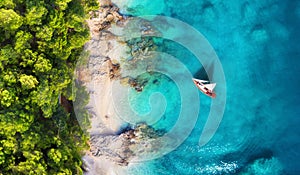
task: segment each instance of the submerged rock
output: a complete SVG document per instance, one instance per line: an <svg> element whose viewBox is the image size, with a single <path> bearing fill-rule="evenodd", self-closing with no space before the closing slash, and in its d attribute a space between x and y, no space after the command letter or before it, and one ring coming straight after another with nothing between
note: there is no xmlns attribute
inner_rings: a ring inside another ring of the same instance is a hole
<svg viewBox="0 0 300 175"><path fill-rule="evenodd" d="M144 59L144 57L149 55L149 51L151 51L155 50L156 47L152 38L140 37L142 38L138 38L127 41L127 43L131 50L131 54L134 58L133 61L136 60L140 59Z"/></svg>
<svg viewBox="0 0 300 175"><path fill-rule="evenodd" d="M146 79L137 78L127 77L122 77L121 80L121 84L126 85L128 85L136 90L136 91L141 92L148 82L148 80Z"/></svg>

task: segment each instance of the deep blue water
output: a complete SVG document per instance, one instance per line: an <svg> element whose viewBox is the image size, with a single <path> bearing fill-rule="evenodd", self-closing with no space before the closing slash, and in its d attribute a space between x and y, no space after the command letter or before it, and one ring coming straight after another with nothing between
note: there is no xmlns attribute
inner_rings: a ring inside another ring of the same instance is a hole
<svg viewBox="0 0 300 175"><path fill-rule="evenodd" d="M209 143L202 147L198 146L199 136L207 119L210 103L210 99L201 94L201 109L197 123L189 137L177 149L161 158L144 163L138 170L133 170L134 174L147 174L151 175L166 174L232 174L236 173L243 174L300 174L300 113L299 104L300 91L299 87L300 83L300 46L299 42L300 34L300 1L293 0L285 1L273 0L251 1L191 0L184 1L168 0L145 0L141 1L135 0L128 4L127 12L124 8L123 13L135 16L142 15L164 15L184 21L195 28L203 34L214 48L222 64L226 78L227 98L226 108L223 119L217 132ZM198 67L183 58L188 56L192 60L193 55L177 44L170 41L160 50L182 59L193 75L197 77L205 76Z"/></svg>

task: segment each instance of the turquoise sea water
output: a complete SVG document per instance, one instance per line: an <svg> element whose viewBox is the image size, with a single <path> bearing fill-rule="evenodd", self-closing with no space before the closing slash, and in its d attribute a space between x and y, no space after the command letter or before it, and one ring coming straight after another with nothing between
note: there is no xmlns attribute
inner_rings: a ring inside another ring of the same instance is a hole
<svg viewBox="0 0 300 175"><path fill-rule="evenodd" d="M201 108L197 124L188 138L177 149L161 158L141 163L138 169L133 169L131 174L147 174L151 175L172 174L176 175L211 174L300 174L300 111L299 107L300 63L300 44L298 43L300 22L300 1L258 0L253 1L189 0L185 1L167 0L134 0L122 11L124 14L136 16L141 15L163 15L179 19L194 27L204 35L214 48L222 64L226 78L227 92L227 102L223 119L217 132L209 143L202 147L198 146L199 136L207 119L210 106L210 99L200 93ZM149 98L150 90L164 94L170 108L166 108L165 120L153 127L173 127L172 116L177 116L178 111L172 109L173 102L179 100L169 92L176 94L176 88L163 77L158 77L164 86L155 85L146 89L144 93L139 95L135 94L132 104L141 113L145 113L150 110L144 100ZM193 55L181 46L166 40L164 46L159 50L173 55L182 60L196 78L206 77L197 64L193 64ZM186 56L191 59L185 60Z"/></svg>

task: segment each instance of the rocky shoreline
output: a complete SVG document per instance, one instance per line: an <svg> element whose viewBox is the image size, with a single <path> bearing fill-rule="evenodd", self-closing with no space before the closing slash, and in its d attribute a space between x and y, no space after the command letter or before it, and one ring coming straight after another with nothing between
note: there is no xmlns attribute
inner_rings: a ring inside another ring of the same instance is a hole
<svg viewBox="0 0 300 175"><path fill-rule="evenodd" d="M128 42L120 40L112 31L112 26L116 28L123 28L128 18L119 13L119 8L109 0L100 0L100 9L89 14L93 17L87 21L91 34L91 40L86 44L85 49L89 54L85 64L81 65L76 71L77 79L87 90L90 96L90 101L87 107L90 114L90 120L91 126L87 131L90 135L90 149L83 158L83 167L86 175L95 174L110 174L115 173L122 174L129 165L131 160L136 159L136 153L150 153L155 147L159 148L159 143L153 141L163 133L152 128L143 123L133 126L121 120L118 116L111 101L111 88L114 82L118 82L123 86L128 86L139 92L141 92L148 81L138 79L127 75L122 75L122 70L126 64L127 67L135 64L138 59L149 56L148 53L150 49L155 47L152 40L143 38ZM151 31L149 24L145 30ZM129 58L130 61L124 61L123 58Z"/></svg>
<svg viewBox="0 0 300 175"><path fill-rule="evenodd" d="M105 157L118 165L123 166L128 166L130 160L136 156L135 154L137 149L135 149L139 146L139 151L148 152L155 146L148 140L154 139L160 136L163 132L154 129L150 127L143 123L142 123L133 128L130 127L125 129L118 135L110 135L106 136L100 135L91 135L90 142L90 150L93 156L98 157L102 156ZM140 147L146 143L148 145L145 147Z"/></svg>

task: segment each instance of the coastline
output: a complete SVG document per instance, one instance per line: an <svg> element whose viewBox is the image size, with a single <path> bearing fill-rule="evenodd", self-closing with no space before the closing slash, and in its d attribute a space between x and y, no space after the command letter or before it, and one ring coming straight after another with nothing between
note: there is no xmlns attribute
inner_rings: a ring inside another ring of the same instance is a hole
<svg viewBox="0 0 300 175"><path fill-rule="evenodd" d="M119 8L109 0L100 0L100 10L91 13L92 18L87 21L91 34L91 39L85 46L85 51L90 53L84 66L82 64L76 72L77 79L86 89L91 99L86 107L90 116L89 118L91 125L87 132L90 136L90 148L83 157L83 167L86 175L99 174L114 174L125 175L132 168L140 165L133 162L139 160L139 156L144 156L149 154L156 146L153 138L157 138L160 131L153 129L145 123L131 125L123 116L127 114L119 114L115 106L124 107L124 100L129 100L125 93L130 88L138 92L142 91L145 84L144 79L140 83L136 78L136 70L141 70L146 71L146 67L136 63L145 59L151 59L151 54L147 54L149 45L153 45L149 40L139 39L129 44L123 39L119 37L128 23L129 19L119 13ZM149 27L147 30L153 31Z"/></svg>
<svg viewBox="0 0 300 175"><path fill-rule="evenodd" d="M112 26L110 25L116 25L124 20L123 16L118 13L119 9L108 0L99 0L100 8L97 12L91 12L93 17L89 20L87 22L90 29L91 39L85 46L85 50L89 52L89 57L88 64L84 72L77 72L77 74L84 74L84 77L80 77L90 96L90 100L87 106L89 112L91 116L90 118L91 128L87 129L92 139L94 137L106 140L113 139L117 139L119 135L116 135L125 123L118 119L117 115L114 110L111 101L111 96L112 76L115 76L115 72L112 72L112 66L119 61L122 56L126 54L126 45L120 43L114 35L107 30ZM116 164L116 161L121 161L108 159L110 153L102 153L107 155L99 156L99 150L93 150L91 143L91 150L87 151L83 158L83 165L86 175L99 174L125 174L123 166ZM108 142L107 144L111 146Z"/></svg>

